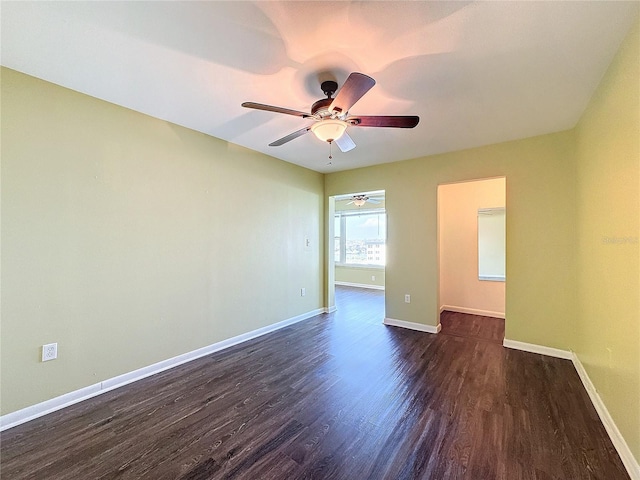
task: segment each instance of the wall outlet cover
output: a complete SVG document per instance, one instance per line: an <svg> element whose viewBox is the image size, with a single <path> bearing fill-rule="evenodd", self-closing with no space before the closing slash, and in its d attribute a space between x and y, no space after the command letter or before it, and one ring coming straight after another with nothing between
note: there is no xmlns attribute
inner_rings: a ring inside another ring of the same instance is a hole
<svg viewBox="0 0 640 480"><path fill-rule="evenodd" d="M53 360L57 358L57 343L53 343L49 344L46 344L42 346L42 360L43 362Z"/></svg>

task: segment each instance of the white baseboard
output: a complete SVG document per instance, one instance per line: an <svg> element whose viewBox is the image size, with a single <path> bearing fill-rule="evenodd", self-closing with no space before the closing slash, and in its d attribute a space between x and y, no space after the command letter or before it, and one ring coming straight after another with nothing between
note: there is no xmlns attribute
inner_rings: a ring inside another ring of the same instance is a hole
<svg viewBox="0 0 640 480"><path fill-rule="evenodd" d="M336 285L363 288L381 290L385 290L385 286L372 285L366 284L361 284L348 282L336 281L333 283Z"/></svg>
<svg viewBox="0 0 640 480"><path fill-rule="evenodd" d="M563 350L550 347L533 344L505 339L503 341L503 346L509 348L553 357L572 360L573 354L571 351Z"/></svg>
<svg viewBox="0 0 640 480"><path fill-rule="evenodd" d="M579 358L574 352L571 358L578 374L599 416L631 479L634 480L640 480L640 465L635 458L607 409Z"/></svg>
<svg viewBox="0 0 640 480"><path fill-rule="evenodd" d="M337 311L337 307L334 305L330 307L325 307L324 309L324 313L332 313L336 311Z"/></svg>
<svg viewBox="0 0 640 480"><path fill-rule="evenodd" d="M593 405L625 467L629 475L632 480L640 480L640 465L635 458L599 395L580 360L578 356L574 352L512 340L504 339L503 344L505 347L559 358L571 360Z"/></svg>
<svg viewBox="0 0 640 480"><path fill-rule="evenodd" d="M227 339L127 373L79 389L28 407L0 416L0 432L85 400L107 392L196 359L258 337L326 312L326 308L320 308L228 339Z"/></svg>
<svg viewBox="0 0 640 480"><path fill-rule="evenodd" d="M440 309L440 313L445 310L455 312L476 315L505 319L505 313L501 312L485 310L463 307L447 305L443 305Z"/></svg>
<svg viewBox="0 0 640 480"><path fill-rule="evenodd" d="M435 334L439 333L441 329L440 323L436 326L422 324L395 319L389 318L384 318L383 323L386 325L399 327L413 330L417 331L430 333Z"/></svg>

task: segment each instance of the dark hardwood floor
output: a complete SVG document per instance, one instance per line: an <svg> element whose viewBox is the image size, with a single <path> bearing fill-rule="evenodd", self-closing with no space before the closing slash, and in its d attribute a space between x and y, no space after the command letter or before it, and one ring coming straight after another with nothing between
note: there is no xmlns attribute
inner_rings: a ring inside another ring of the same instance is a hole
<svg viewBox="0 0 640 480"><path fill-rule="evenodd" d="M452 314L444 333L433 335L383 325L384 292L341 287L337 289L338 312L322 315L94 398L1 433L0 472L2 479L230 479L506 479L628 479L623 467L570 361L502 348L492 334L464 324L464 318Z"/></svg>
<svg viewBox="0 0 640 480"><path fill-rule="evenodd" d="M441 314L440 318L441 326L441 334L446 334L488 341L502 345L505 333L505 320L491 317L459 313L445 310Z"/></svg>

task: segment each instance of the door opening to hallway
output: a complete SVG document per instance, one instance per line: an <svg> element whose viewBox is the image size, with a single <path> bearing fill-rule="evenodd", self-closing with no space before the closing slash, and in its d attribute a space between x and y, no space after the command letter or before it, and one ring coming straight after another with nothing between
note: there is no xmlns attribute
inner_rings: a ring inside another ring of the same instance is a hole
<svg viewBox="0 0 640 480"><path fill-rule="evenodd" d="M438 231L439 301L442 328L447 329L453 318L457 318L456 323L464 321L465 316L443 315L447 313L470 314L474 322L483 320L503 333L494 333L501 342L503 338L506 306L506 177L438 185ZM474 329L470 324L469 333Z"/></svg>

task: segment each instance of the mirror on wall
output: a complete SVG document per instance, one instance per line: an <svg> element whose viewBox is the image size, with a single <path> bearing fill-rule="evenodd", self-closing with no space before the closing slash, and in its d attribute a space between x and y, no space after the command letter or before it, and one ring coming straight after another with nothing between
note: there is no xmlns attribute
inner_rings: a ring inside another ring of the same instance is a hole
<svg viewBox="0 0 640 480"><path fill-rule="evenodd" d="M477 225L478 235L478 274L479 280L492 281L505 281L506 277L506 263L505 259L506 237L506 210L503 206L496 208L484 208L478 209L478 221Z"/></svg>

